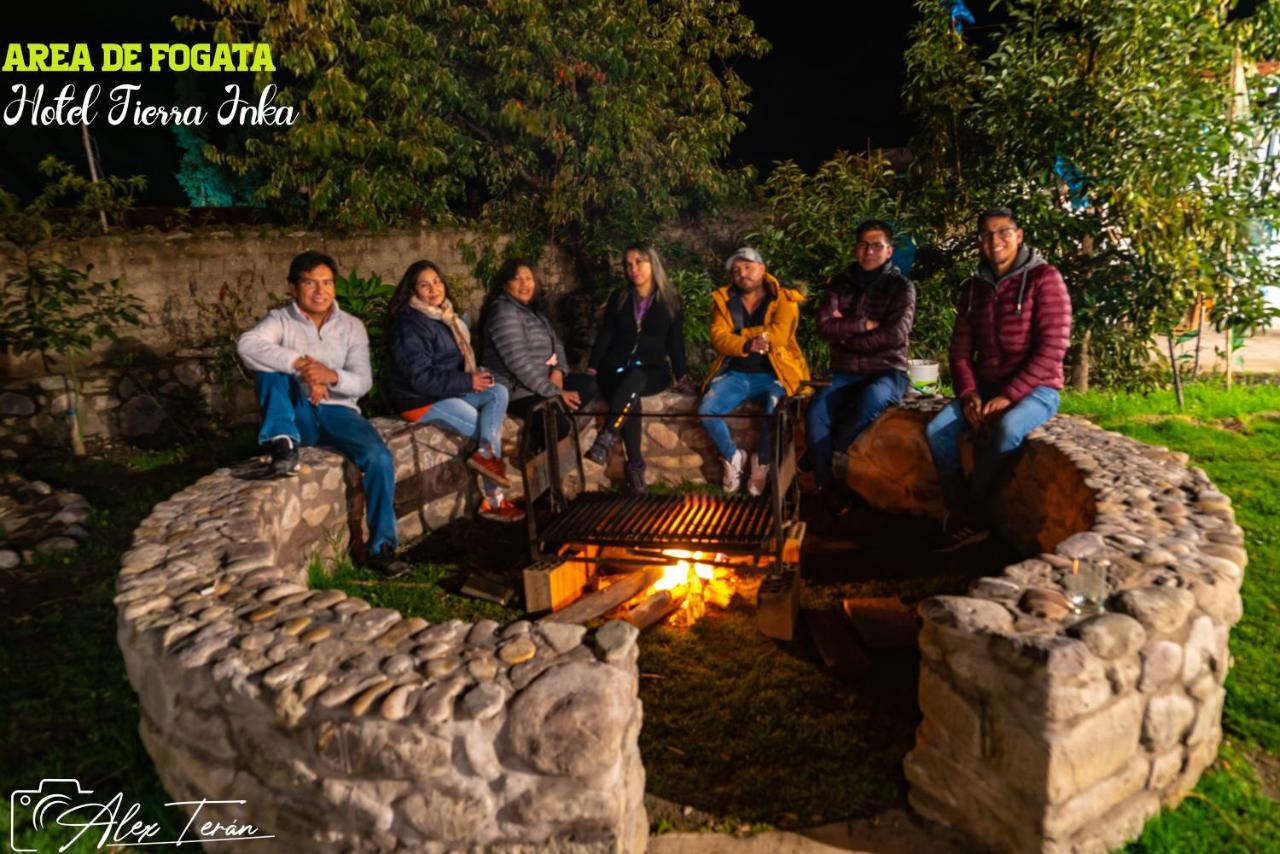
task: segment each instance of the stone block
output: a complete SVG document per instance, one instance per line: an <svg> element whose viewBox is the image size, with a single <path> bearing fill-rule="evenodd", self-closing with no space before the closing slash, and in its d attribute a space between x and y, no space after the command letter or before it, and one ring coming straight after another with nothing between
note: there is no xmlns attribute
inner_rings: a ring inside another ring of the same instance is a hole
<svg viewBox="0 0 1280 854"><path fill-rule="evenodd" d="M1120 614L1100 614L1078 622L1068 629L1068 634L1085 642L1095 655L1108 660L1127 656L1137 651L1142 646L1147 633L1136 619Z"/></svg>
<svg viewBox="0 0 1280 854"><path fill-rule="evenodd" d="M920 615L926 623L934 623L945 628L974 633L1007 634L1013 631L1013 616L1007 607L996 602L968 597L950 596L936 596L923 601L920 606Z"/></svg>
<svg viewBox="0 0 1280 854"><path fill-rule="evenodd" d="M1156 757L1152 760L1150 772L1146 786L1153 791L1159 792L1171 784L1182 770L1185 759L1185 752L1180 746Z"/></svg>
<svg viewBox="0 0 1280 854"><path fill-rule="evenodd" d="M1209 694L1207 698L1200 703L1196 711L1194 724L1186 736L1186 743L1191 746L1196 746L1207 740L1211 740L1220 733L1221 718L1226 691L1219 686Z"/></svg>
<svg viewBox="0 0 1280 854"><path fill-rule="evenodd" d="M1203 553L1228 560L1242 569L1247 565L1247 554L1243 548L1221 543L1209 542L1201 545L1200 549Z"/></svg>
<svg viewBox="0 0 1280 854"><path fill-rule="evenodd" d="M1154 632L1162 634L1171 633L1181 628L1195 603L1194 595L1185 589L1166 587L1143 587L1125 591L1114 597L1113 610L1131 616Z"/></svg>
<svg viewBox="0 0 1280 854"><path fill-rule="evenodd" d="M922 713L929 722L928 732L943 741L938 748L955 757L968 757L976 761L982 755L983 725L983 712L981 700L966 698L951 684L933 668L926 664L920 669L918 701Z"/></svg>
<svg viewBox="0 0 1280 854"><path fill-rule="evenodd" d="M1117 698L1106 708L1068 723L1036 725L1036 721L1013 719L1003 715L991 721L993 765L1032 800L1043 798L1050 804L1062 802L1122 768L1137 750L1145 705L1141 696L1132 694Z"/></svg>
<svg viewBox="0 0 1280 854"><path fill-rule="evenodd" d="M1148 704L1143 725L1142 742L1147 749L1155 753L1163 753L1181 741L1188 730L1196 713L1196 704L1180 691L1175 691L1153 697Z"/></svg>
<svg viewBox="0 0 1280 854"><path fill-rule="evenodd" d="M1243 614L1243 603L1236 584L1224 578L1219 577L1211 580L1202 579L1196 582L1192 590L1197 605L1216 622L1229 625L1235 624Z"/></svg>
<svg viewBox="0 0 1280 854"><path fill-rule="evenodd" d="M516 696L508 708L508 716L498 740L508 761L547 775L593 778L603 774L617 762L623 751L623 732L639 708L630 679L623 671L608 665L577 662L549 668Z"/></svg>
<svg viewBox="0 0 1280 854"><path fill-rule="evenodd" d="M1140 791L1144 787L1149 774L1148 761L1144 755L1134 755L1119 771L1106 777L1062 803L1050 806L1046 811L1043 822L1044 834L1051 839L1064 839L1099 819L1113 807Z"/></svg>
<svg viewBox="0 0 1280 854"><path fill-rule="evenodd" d="M1170 786L1161 793L1162 805L1167 808L1176 807L1195 786L1201 775L1217 757L1222 733L1215 729L1206 739L1188 748L1181 772Z"/></svg>
<svg viewBox="0 0 1280 854"><path fill-rule="evenodd" d="M1125 843L1139 836L1146 822L1160 811L1160 798L1152 791L1141 791L1108 811L1089 827L1079 831L1071 843L1065 843L1061 851L1082 852L1107 852L1124 847ZM1052 850L1046 845L1046 850Z"/></svg>
<svg viewBox="0 0 1280 854"><path fill-rule="evenodd" d="M1183 649L1181 645L1170 641L1151 641L1143 647L1141 652L1142 672L1139 682L1139 690L1149 692L1171 681L1180 674L1183 662Z"/></svg>
<svg viewBox="0 0 1280 854"><path fill-rule="evenodd" d="M914 810L927 819L950 827L959 828L982 843L985 848L1000 851L1027 851L1036 848L1040 836L1037 818L1030 809L1008 809L1009 802L1020 803L1019 796L997 775L983 774L975 764L953 761L939 751L918 744L904 759L903 768L910 787L907 799Z"/></svg>

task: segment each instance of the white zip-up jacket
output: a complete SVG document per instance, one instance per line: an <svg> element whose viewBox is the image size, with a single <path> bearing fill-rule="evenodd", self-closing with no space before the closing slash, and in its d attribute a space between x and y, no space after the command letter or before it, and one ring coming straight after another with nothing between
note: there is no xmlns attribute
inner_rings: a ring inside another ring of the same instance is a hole
<svg viewBox="0 0 1280 854"><path fill-rule="evenodd" d="M320 405L344 405L359 412L358 399L372 388L372 378L367 330L359 319L342 311L335 301L327 318L319 328L292 302L286 307L272 310L256 325L242 334L237 341L237 352L245 365L256 372L273 372L296 375L293 365L299 357L306 355L338 373L338 382L329 387L329 395Z"/></svg>

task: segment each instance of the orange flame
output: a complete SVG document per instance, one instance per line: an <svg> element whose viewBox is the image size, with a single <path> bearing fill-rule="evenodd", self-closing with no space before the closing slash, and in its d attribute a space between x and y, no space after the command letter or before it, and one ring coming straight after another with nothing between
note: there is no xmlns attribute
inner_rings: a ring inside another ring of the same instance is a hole
<svg viewBox="0 0 1280 854"><path fill-rule="evenodd" d="M701 552L693 552L682 549L668 549L663 551L664 556L674 559L673 563L665 566L663 576L650 588L654 592L669 590L673 596L684 596L684 601L679 611L672 620L673 625L690 625L705 614L707 601L723 608L727 607L733 595L732 571L726 567L714 566L702 561L711 556ZM723 556L717 554L713 559L724 560Z"/></svg>

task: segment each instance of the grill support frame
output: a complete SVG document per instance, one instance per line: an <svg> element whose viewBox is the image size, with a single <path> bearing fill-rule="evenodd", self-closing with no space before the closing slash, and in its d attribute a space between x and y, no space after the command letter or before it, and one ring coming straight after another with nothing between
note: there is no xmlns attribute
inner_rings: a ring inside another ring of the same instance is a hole
<svg viewBox="0 0 1280 854"><path fill-rule="evenodd" d="M799 398L789 395L780 400L771 416L773 433L767 494L760 497L692 495L670 496L630 496L585 490L586 480L576 416L566 411L558 398L539 402L524 422L520 435L520 460L527 504L527 520L531 561L556 558L567 550L587 545L640 550L683 549L752 558L750 562L734 563L734 568L776 574L791 568L783 560L789 530L799 521L799 486L796 476L795 425L799 416ZM697 413L642 413L630 417L671 418L705 418ZM680 534L667 539L656 526L670 527L672 522L682 527ZM566 486L565 473L577 473L578 494ZM633 561L615 559L585 558L597 563ZM546 495L544 518L540 519L539 502ZM568 424L563 437L558 426ZM634 563L653 563L636 557ZM609 533L598 532L603 525Z"/></svg>

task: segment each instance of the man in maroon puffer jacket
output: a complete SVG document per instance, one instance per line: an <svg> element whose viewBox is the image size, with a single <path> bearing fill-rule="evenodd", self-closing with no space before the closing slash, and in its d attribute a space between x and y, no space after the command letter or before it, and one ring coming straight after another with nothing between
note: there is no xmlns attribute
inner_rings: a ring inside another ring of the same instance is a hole
<svg viewBox="0 0 1280 854"><path fill-rule="evenodd" d="M1009 207L996 207L983 212L978 219L978 241L982 259L977 272L962 285L950 348L950 363L955 400L928 424L926 434L939 476L948 513L944 521L945 542L938 551L949 551L984 539L989 535L979 515L1007 456L1019 447L1029 432L1056 414L1064 382L1063 361L1070 340L1071 304L1061 273L1023 243L1023 232ZM958 447L959 438L971 430L977 431L972 481L965 485Z"/></svg>

